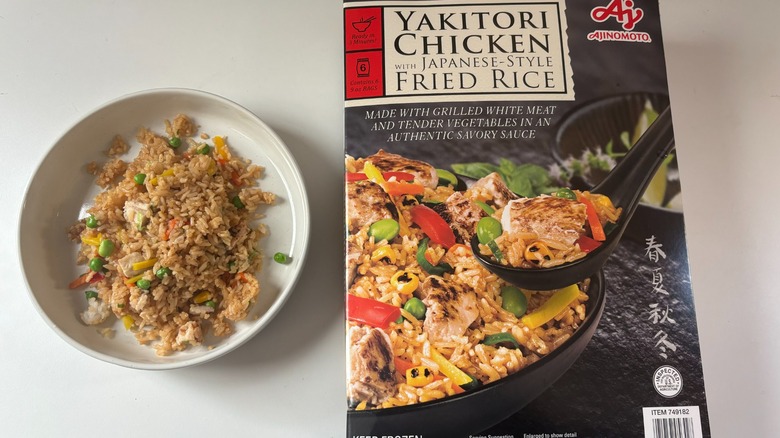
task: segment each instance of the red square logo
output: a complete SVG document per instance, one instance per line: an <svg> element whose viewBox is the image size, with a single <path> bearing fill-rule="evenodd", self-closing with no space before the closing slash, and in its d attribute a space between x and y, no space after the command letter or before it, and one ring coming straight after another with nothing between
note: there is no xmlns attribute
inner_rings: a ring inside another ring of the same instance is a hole
<svg viewBox="0 0 780 438"><path fill-rule="evenodd" d="M361 52L347 53L345 57L345 62L346 98L351 99L383 96L384 91L383 70L383 52L379 51L371 51L367 52Z"/></svg>
<svg viewBox="0 0 780 438"><path fill-rule="evenodd" d="M345 9L344 15L345 37L345 49L347 52L364 50L373 50L382 48L382 8L376 7L369 8L353 8Z"/></svg>

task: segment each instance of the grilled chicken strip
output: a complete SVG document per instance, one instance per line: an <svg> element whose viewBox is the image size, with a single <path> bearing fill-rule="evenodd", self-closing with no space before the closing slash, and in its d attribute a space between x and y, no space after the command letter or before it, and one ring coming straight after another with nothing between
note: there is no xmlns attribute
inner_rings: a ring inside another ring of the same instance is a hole
<svg viewBox="0 0 780 438"><path fill-rule="evenodd" d="M457 243L468 243L476 231L476 227L479 220L487 214L477 205L460 192L455 192L442 203L433 206L433 208L450 226L455 234Z"/></svg>
<svg viewBox="0 0 780 438"><path fill-rule="evenodd" d="M355 326L349 329L348 335L350 373L349 374L348 396L351 401L366 401L373 405L378 405L394 394L396 390L395 373L391 343L389 336L380 329L359 326Z"/></svg>
<svg viewBox="0 0 780 438"><path fill-rule="evenodd" d="M424 297L422 301L426 304L427 308L423 328L432 342L439 341L449 341L452 336L460 336L464 334L469 326L476 320L479 314L477 307L477 298L474 292L463 289L460 285L450 282L439 276L428 276L422 285L421 292Z"/></svg>
<svg viewBox="0 0 780 438"><path fill-rule="evenodd" d="M379 220L389 218L393 218L395 209L391 199L378 184L367 180L347 183L347 228L351 234L364 226L369 225Z"/></svg>
<svg viewBox="0 0 780 438"><path fill-rule="evenodd" d="M438 176L434 167L427 163L420 161L411 159L395 154L386 152L380 149L377 153L365 158L365 161L369 161L382 171L386 172L395 171L403 172L411 174L415 176L415 181L429 188L435 188L438 183Z"/></svg>
<svg viewBox="0 0 780 438"><path fill-rule="evenodd" d="M509 201L519 198L516 194L510 190L501 177L496 171L476 181L465 193L471 200L478 200L492 205L497 208L505 207Z"/></svg>
<svg viewBox="0 0 780 438"><path fill-rule="evenodd" d="M504 209L501 222L505 232L515 233L520 232L534 232L541 238L549 239L564 242L569 245L573 245L579 237L585 233L584 227L587 217L586 206L578 201L549 196L542 196L533 198L523 198L510 201Z"/></svg>

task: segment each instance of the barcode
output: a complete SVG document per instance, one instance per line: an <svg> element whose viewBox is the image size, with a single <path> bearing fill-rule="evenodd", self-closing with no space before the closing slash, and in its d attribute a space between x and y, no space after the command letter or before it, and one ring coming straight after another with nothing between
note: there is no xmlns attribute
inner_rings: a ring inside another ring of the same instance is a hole
<svg viewBox="0 0 780 438"><path fill-rule="evenodd" d="M687 417L682 418L657 418L653 419L653 438L695 438L694 425L693 418Z"/></svg>
<svg viewBox="0 0 780 438"><path fill-rule="evenodd" d="M644 438L703 438L700 411L698 406L668 406L666 407L643 407L644 431Z"/></svg>

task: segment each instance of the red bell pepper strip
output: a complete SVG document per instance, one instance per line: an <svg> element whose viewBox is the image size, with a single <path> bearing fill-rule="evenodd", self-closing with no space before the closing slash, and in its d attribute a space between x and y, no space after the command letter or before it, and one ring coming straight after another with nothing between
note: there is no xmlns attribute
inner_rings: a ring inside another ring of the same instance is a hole
<svg viewBox="0 0 780 438"><path fill-rule="evenodd" d="M347 294L347 318L350 320L370 325L371 326L383 329L388 328L391 322L398 320L401 315L400 308L372 299L360 297L351 294Z"/></svg>
<svg viewBox="0 0 780 438"><path fill-rule="evenodd" d="M587 220L591 230L593 237L596 241L605 241L606 237L605 233L601 224L594 206L591 201L581 194L577 194L578 201L586 205Z"/></svg>
<svg viewBox="0 0 780 438"><path fill-rule="evenodd" d="M424 205L417 205L411 209L411 215L413 223L417 224L432 242L440 244L446 248L452 247L456 242L454 233L447 222L434 210Z"/></svg>
<svg viewBox="0 0 780 438"><path fill-rule="evenodd" d="M394 181L385 181L385 189L386 193L392 196L411 195L420 195L424 193L424 188L422 185L413 183Z"/></svg>
<svg viewBox="0 0 780 438"><path fill-rule="evenodd" d="M103 274L90 271L80 276L74 280L69 284L69 289L75 289L87 284L93 284L105 278Z"/></svg>
<svg viewBox="0 0 780 438"><path fill-rule="evenodd" d="M414 180L414 175L404 172L399 172L395 171L393 172L383 172L382 174L385 180L395 177L394 178L399 181L405 181L410 182ZM369 179L365 173L360 173L346 172L346 182L352 182L359 181Z"/></svg>
<svg viewBox="0 0 780 438"><path fill-rule="evenodd" d="M594 250L599 247L601 243L587 236L582 235L576 242L580 248L583 252L588 253Z"/></svg>

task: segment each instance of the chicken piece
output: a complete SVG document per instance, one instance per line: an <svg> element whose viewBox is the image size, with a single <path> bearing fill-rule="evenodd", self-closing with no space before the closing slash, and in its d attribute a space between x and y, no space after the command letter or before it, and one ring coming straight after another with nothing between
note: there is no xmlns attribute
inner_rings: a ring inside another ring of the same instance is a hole
<svg viewBox="0 0 780 438"><path fill-rule="evenodd" d="M347 183L347 229L352 233L367 225L369 225L379 220L389 218L393 218L395 209L391 199L378 184L368 181L359 181Z"/></svg>
<svg viewBox="0 0 780 438"><path fill-rule="evenodd" d="M536 233L541 238L563 242L571 246L585 233L584 226L587 218L586 205L577 201L563 198L543 195L539 197L518 199L509 202L503 211L501 220L504 231L509 233L528 232Z"/></svg>
<svg viewBox="0 0 780 438"><path fill-rule="evenodd" d="M365 401L373 405L378 405L396 393L395 368L390 338L385 332L376 328L353 326L348 332L349 358L350 369L349 374L348 398L353 401Z"/></svg>
<svg viewBox="0 0 780 438"><path fill-rule="evenodd" d="M133 270L131 265L146 260L143 254L139 252L135 252L127 255L118 260L117 265L118 270L122 273L123 276L130 278L140 274L144 270Z"/></svg>
<svg viewBox="0 0 780 438"><path fill-rule="evenodd" d="M435 188L438 184L438 176L434 167L429 164L424 162L403 157L404 156L386 152L380 149L377 153L364 159L370 162L383 172L388 172L395 171L408 173L414 175L416 182L430 188Z"/></svg>
<svg viewBox="0 0 780 438"><path fill-rule="evenodd" d="M433 208L450 226L455 234L457 243L469 243L476 230L477 222L487 214L477 205L460 192L454 192L442 203L434 205Z"/></svg>
<svg viewBox="0 0 780 438"><path fill-rule="evenodd" d="M148 221L151 216L151 209L149 204L138 201L129 200L125 202L123 211L125 220L130 223L136 228L140 230Z"/></svg>
<svg viewBox="0 0 780 438"><path fill-rule="evenodd" d="M199 324L194 321L189 321L179 327L175 342L178 345L200 345L203 339L202 330Z"/></svg>
<svg viewBox="0 0 780 438"><path fill-rule="evenodd" d="M470 188L466 190L465 195L472 200L485 202L499 208L506 206L508 202L519 198L516 194L510 190L499 174L496 171L476 181Z"/></svg>
<svg viewBox="0 0 780 438"><path fill-rule="evenodd" d="M347 287L352 284L356 275L358 262L362 254L362 248L350 239L349 239L347 243L346 256L347 267L346 271Z"/></svg>
<svg viewBox="0 0 780 438"><path fill-rule="evenodd" d="M427 307L425 319L423 323L423 330L427 333L429 341L449 341L452 336L460 336L464 334L469 326L478 318L479 314L477 307L477 298L475 292L464 290L460 285L448 281L438 276L428 276L421 286L422 300Z"/></svg>

